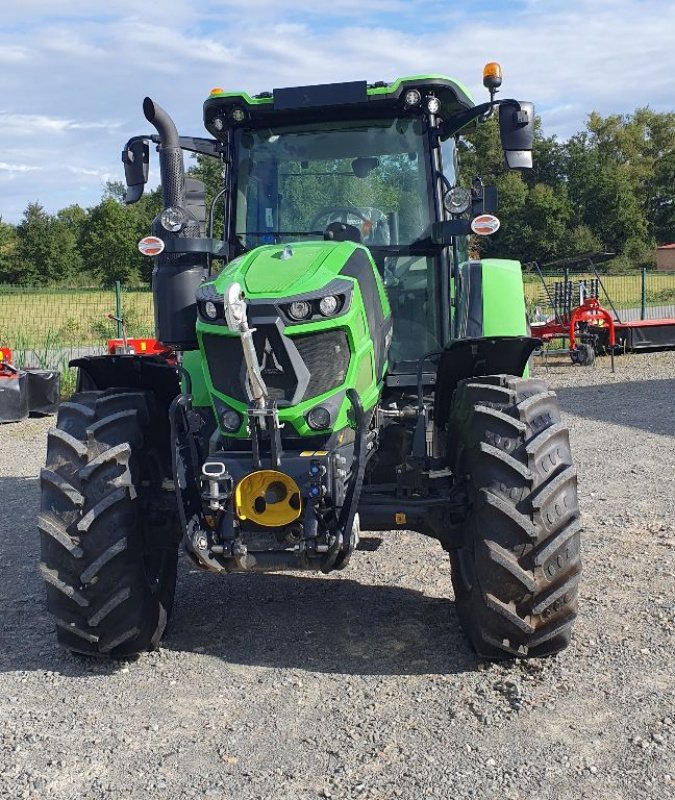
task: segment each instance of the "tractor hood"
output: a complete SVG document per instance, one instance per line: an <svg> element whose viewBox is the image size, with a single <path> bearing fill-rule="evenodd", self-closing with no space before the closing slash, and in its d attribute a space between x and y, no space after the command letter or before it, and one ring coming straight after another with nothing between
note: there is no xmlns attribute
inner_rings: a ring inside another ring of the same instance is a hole
<svg viewBox="0 0 675 800"><path fill-rule="evenodd" d="M230 262L211 285L219 295L223 295L232 283L240 283L249 301L258 297L274 298L292 297L323 289L336 279L356 251L368 252L365 248L350 242L334 242L313 241L282 245L272 245L260 247Z"/></svg>

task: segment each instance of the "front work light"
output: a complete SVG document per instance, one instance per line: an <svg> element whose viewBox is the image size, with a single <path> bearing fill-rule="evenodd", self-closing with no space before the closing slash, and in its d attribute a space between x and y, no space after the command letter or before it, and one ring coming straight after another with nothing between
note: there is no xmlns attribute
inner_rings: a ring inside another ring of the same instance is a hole
<svg viewBox="0 0 675 800"><path fill-rule="evenodd" d="M460 187L454 187L444 194L444 207L450 214L457 215L464 213L469 207L472 201L472 196L470 190Z"/></svg>
<svg viewBox="0 0 675 800"><path fill-rule="evenodd" d="M231 409L228 409L223 412L221 419L223 428L229 432L236 432L241 427L241 417L237 412Z"/></svg>
<svg viewBox="0 0 675 800"><path fill-rule="evenodd" d="M441 102L437 97L431 96L427 98L427 108L429 113L434 115L438 114L441 108Z"/></svg>
<svg viewBox="0 0 675 800"><path fill-rule="evenodd" d="M212 320L216 319L218 315L218 310L216 305L211 301L207 301L204 305L204 312L207 317Z"/></svg>
<svg viewBox="0 0 675 800"><path fill-rule="evenodd" d="M325 408L321 406L317 406L308 412L306 418L308 426L315 430L324 430L330 427L331 421L330 412Z"/></svg>
<svg viewBox="0 0 675 800"><path fill-rule="evenodd" d="M340 301L338 297L333 295L329 295L322 298L319 303L319 310L322 315L328 317L336 314L340 306Z"/></svg>
<svg viewBox="0 0 675 800"><path fill-rule="evenodd" d="M416 89L410 89L405 93L404 100L406 106L416 106L420 104L422 98L420 92Z"/></svg>
<svg viewBox="0 0 675 800"><path fill-rule="evenodd" d="M305 301L295 301L289 304L288 309L289 316L295 320L300 321L309 318L311 314L311 306L309 302Z"/></svg>
<svg viewBox="0 0 675 800"><path fill-rule="evenodd" d="M187 221L187 216L185 212L182 208L175 206L170 206L162 211L160 217L160 222L163 228L170 232L176 233L182 230Z"/></svg>

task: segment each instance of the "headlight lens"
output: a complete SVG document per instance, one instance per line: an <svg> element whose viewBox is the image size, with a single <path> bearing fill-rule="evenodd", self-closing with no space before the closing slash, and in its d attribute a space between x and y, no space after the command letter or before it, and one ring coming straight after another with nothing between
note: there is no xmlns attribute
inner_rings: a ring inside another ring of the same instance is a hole
<svg viewBox="0 0 675 800"><path fill-rule="evenodd" d="M305 301L295 301L289 304L288 309L289 316L295 320L300 321L309 318L311 315L311 306L309 302Z"/></svg>
<svg viewBox="0 0 675 800"><path fill-rule="evenodd" d="M444 195L444 206L448 212L455 215L463 213L469 208L472 199L471 192L467 189L460 187L453 187Z"/></svg>
<svg viewBox="0 0 675 800"><path fill-rule="evenodd" d="M184 210L179 207L168 207L161 212L160 219L160 223L165 230L176 233L180 231L185 225L187 221L187 216Z"/></svg>
<svg viewBox="0 0 675 800"><path fill-rule="evenodd" d="M319 309L321 314L327 317L335 315L339 311L340 305L340 300L338 296L330 295L321 299L319 303Z"/></svg>
<svg viewBox="0 0 675 800"><path fill-rule="evenodd" d="M235 122L239 123L244 121L246 117L246 114L243 108L235 107L232 112L232 117Z"/></svg>
<svg viewBox="0 0 675 800"><path fill-rule="evenodd" d="M239 430L241 423L241 417L237 412L229 408L228 410L224 411L221 418L223 427L226 430L230 432L234 432Z"/></svg>
<svg viewBox="0 0 675 800"><path fill-rule="evenodd" d="M331 421L330 412L325 408L321 406L317 406L309 411L306 418L309 427L315 430L323 430L330 427Z"/></svg>
<svg viewBox="0 0 675 800"><path fill-rule="evenodd" d="M431 96L427 98L427 108L430 114L438 114L441 108L441 102L437 97Z"/></svg>
<svg viewBox="0 0 675 800"><path fill-rule="evenodd" d="M421 101L421 96L420 92L416 89L410 89L405 93L404 100L406 106L414 106L418 105Z"/></svg>
<svg viewBox="0 0 675 800"><path fill-rule="evenodd" d="M216 305L211 301L207 301L204 305L204 310L205 314L209 319L214 320L218 317L218 310Z"/></svg>

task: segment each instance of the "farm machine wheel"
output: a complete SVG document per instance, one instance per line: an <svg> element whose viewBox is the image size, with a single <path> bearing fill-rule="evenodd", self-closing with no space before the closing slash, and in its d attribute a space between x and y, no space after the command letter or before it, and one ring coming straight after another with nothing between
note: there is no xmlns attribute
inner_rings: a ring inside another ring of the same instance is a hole
<svg viewBox="0 0 675 800"><path fill-rule="evenodd" d="M46 584L48 609L56 621L58 641L75 652L124 657L157 648L173 604L177 569L178 529L174 495L161 489L166 470L153 437L153 397L147 392L114 390L82 392L60 406L56 428L49 432L46 468L41 472L41 507L38 524L41 534L41 560L39 567Z"/></svg>
<svg viewBox="0 0 675 800"><path fill-rule="evenodd" d="M449 465L467 479L471 509L465 523L462 546L452 553L452 577L459 619L479 656L492 659L547 656L566 648L577 611L577 589L581 571L576 476L572 463L567 429L561 424L557 398L538 380L499 375L461 381L454 395L450 418L448 447Z"/></svg>

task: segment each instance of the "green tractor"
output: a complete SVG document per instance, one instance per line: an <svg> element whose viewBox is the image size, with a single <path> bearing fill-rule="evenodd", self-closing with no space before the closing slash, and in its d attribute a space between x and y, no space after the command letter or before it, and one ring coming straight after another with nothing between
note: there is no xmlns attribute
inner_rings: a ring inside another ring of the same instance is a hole
<svg viewBox="0 0 675 800"><path fill-rule="evenodd" d="M496 112L508 167L531 168L534 111L531 103L496 98L502 74L494 63L483 74L491 99L477 106L462 84L437 74L368 85L366 81L279 89L257 95L214 89L203 106L208 138L181 137L167 112L146 97L144 115L157 132L132 138L122 151L130 204L140 199L147 180L150 144L158 148L164 208L140 248L154 258L153 289L157 338L170 355L119 354L78 359L78 392L60 407L41 477L41 569L60 644L76 652L124 657L158 647L173 605L180 541L194 564L213 573L345 569L364 531L411 530L438 540L450 556L457 614L478 656L491 659L546 656L567 647L576 614L580 572L579 513L569 439L555 396L541 381L527 377L528 360L539 341L528 336L520 263L469 257L469 237L497 230L495 191L475 177L469 189L457 185L457 141ZM208 205L203 183L184 174L185 150L218 160L223 186Z"/></svg>

